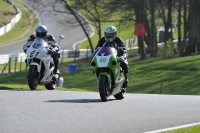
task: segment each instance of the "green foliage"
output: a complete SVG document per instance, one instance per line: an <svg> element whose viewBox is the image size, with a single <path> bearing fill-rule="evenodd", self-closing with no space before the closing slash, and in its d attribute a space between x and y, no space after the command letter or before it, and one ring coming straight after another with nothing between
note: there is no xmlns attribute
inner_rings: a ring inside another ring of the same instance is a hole
<svg viewBox="0 0 200 133"><path fill-rule="evenodd" d="M111 25L116 26L117 30L118 33L117 33L120 38L122 38L123 41L124 39L124 41L130 38L136 37L134 35L134 30L133 25L132 23L128 23L125 25L119 25L119 23L103 23L102 26L102 38L104 35L104 29L109 25ZM79 42L78 48L81 49L87 49L85 48L89 47L89 43L86 39L86 41L84 41L80 43ZM97 34L96 34L92 37L91 36L91 40L94 48L95 47L96 47L97 44L99 39Z"/></svg>
<svg viewBox="0 0 200 133"><path fill-rule="evenodd" d="M164 43L163 50L163 58L172 58L176 56L177 55L177 51L175 45L175 43L171 40L169 43L165 44Z"/></svg>
<svg viewBox="0 0 200 133"><path fill-rule="evenodd" d="M80 3L84 1L68 0L67 2L69 3L72 8L74 8L84 15L92 25L94 29L95 33L93 37L91 37L91 39L93 47L96 47L96 43L97 44L99 39L100 39L97 32L99 29L97 28L101 28L101 37L105 36L104 35L104 31L107 26L111 25L116 27L118 32L118 36L124 40L131 38L134 36L133 22L131 21L127 21L123 20L122 16L122 12L118 10L116 10L113 12L112 13L106 9L108 5L106 4L110 1L102 0L104 1L93 1L91 4L91 1L85 1L82 3ZM80 49L84 49L89 48L89 44L88 40L87 40L78 44L78 48ZM96 3L96 6L97 10L95 10L94 3ZM97 26L99 25L98 21L100 21L100 27Z"/></svg>
<svg viewBox="0 0 200 133"><path fill-rule="evenodd" d="M161 133L199 133L200 129L200 125L196 125L198 126L187 127L189 128L183 128L175 130L163 132Z"/></svg>

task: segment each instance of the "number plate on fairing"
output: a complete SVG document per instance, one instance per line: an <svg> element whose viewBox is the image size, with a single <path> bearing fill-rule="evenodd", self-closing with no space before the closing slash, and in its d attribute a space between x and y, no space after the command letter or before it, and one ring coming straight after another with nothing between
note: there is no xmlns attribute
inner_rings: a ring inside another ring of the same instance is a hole
<svg viewBox="0 0 200 133"><path fill-rule="evenodd" d="M98 67L107 67L110 59L111 55L107 56L98 56L96 57L97 61Z"/></svg>

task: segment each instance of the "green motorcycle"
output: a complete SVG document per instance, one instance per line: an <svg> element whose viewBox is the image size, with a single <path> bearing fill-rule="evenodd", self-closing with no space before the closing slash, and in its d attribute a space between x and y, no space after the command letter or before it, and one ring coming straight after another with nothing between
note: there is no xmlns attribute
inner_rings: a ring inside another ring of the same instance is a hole
<svg viewBox="0 0 200 133"><path fill-rule="evenodd" d="M100 97L103 102L105 102L107 101L109 96L113 94L116 99L123 99L125 96L125 91L122 91L122 84L123 84L125 79L123 70L122 69L120 66L120 62L118 56L117 57L117 52L114 48L110 47L101 47L98 51L93 57L91 63L92 68L95 70L93 71L96 75Z"/></svg>

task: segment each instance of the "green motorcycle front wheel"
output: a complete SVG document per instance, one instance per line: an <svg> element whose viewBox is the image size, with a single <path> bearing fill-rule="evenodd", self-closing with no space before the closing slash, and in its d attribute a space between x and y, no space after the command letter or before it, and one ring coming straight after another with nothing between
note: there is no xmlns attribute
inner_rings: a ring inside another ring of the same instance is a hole
<svg viewBox="0 0 200 133"><path fill-rule="evenodd" d="M99 91L100 97L103 102L106 102L108 100L109 92L108 84L107 79L105 75L100 75L99 80Z"/></svg>

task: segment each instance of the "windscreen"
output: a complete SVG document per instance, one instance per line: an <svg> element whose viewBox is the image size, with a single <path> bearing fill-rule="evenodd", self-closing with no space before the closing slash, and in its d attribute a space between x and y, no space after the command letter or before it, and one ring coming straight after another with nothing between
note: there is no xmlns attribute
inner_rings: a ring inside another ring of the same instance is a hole
<svg viewBox="0 0 200 133"><path fill-rule="evenodd" d="M32 44L32 47L35 49L37 49L41 47L41 46L46 47L48 47L47 43L42 39L40 38L36 38Z"/></svg>
<svg viewBox="0 0 200 133"><path fill-rule="evenodd" d="M100 48L100 49L97 54L99 56L106 56L110 55L114 53L114 48L108 47L104 47Z"/></svg>

